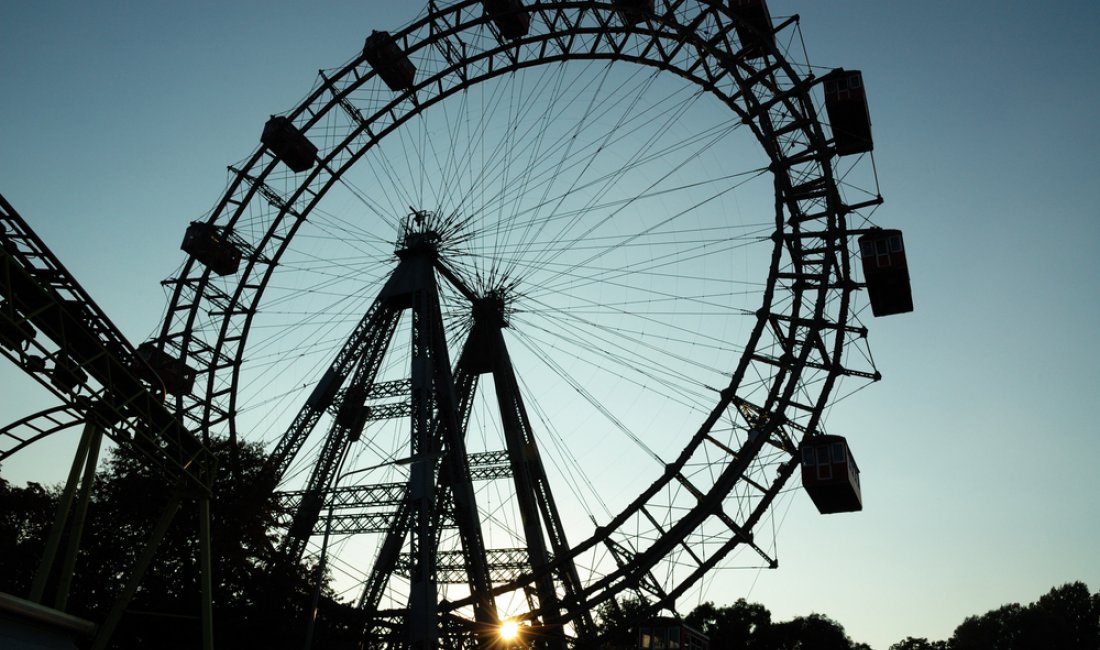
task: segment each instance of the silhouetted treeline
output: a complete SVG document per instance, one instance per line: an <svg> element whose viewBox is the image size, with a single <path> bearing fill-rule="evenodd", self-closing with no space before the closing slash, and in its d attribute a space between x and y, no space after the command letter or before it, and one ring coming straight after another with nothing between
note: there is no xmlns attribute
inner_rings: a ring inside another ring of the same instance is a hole
<svg viewBox="0 0 1100 650"><path fill-rule="evenodd" d="M295 648L302 647L307 601L317 578L309 565L272 561L276 542L276 500L255 490L263 460L259 448L240 447L239 473L228 472L228 463L220 463L216 498L211 505L211 525L214 544L214 635L220 647ZM99 471L94 484L67 612L94 622L104 621L171 495L171 487L132 454L115 449ZM200 586L198 514L193 501L184 501L113 638L112 648L199 648ZM0 591L27 597L56 512L60 489L32 483L17 488L0 479ZM319 644L342 634L337 618L343 608L326 598L327 612L315 635ZM44 602L52 605L51 584Z"/></svg>
<svg viewBox="0 0 1100 650"><path fill-rule="evenodd" d="M851 641L841 624L821 614L811 614L782 622L773 622L771 612L763 605L741 599L730 605L718 606L708 601L697 607L684 617L685 623L709 636L711 650L871 650L868 645ZM639 606L638 601L626 600L600 608L599 617L603 632L608 634L608 640L603 646L604 650L634 650L638 645L636 633L620 625L620 621L632 619Z"/></svg>
<svg viewBox="0 0 1100 650"><path fill-rule="evenodd" d="M890 646L890 650L1100 650L1100 592L1092 594L1083 582L1072 582L1056 588L1029 605L1009 604L983 614L967 617L947 640L931 641L925 638L908 637ZM686 623L709 636L711 650L869 650L869 645L851 640L840 623L820 614L811 614L780 622L773 621L770 611L763 605L740 599L731 605L719 606L707 601L683 617ZM637 601L626 600L600 609L600 622L605 632L612 632L604 647L608 650L632 650L638 646L634 632L618 625L640 607Z"/></svg>
<svg viewBox="0 0 1100 650"><path fill-rule="evenodd" d="M893 645L891 650L1100 650L1100 592L1091 595L1088 588L1083 582L1072 582L1056 588L1029 605L1009 604L983 614L967 617L946 641L932 641L922 638L908 638Z"/></svg>

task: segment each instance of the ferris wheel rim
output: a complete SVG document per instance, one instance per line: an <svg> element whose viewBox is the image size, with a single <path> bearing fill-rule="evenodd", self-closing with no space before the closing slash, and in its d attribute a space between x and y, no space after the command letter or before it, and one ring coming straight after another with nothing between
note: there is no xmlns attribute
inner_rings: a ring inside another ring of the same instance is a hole
<svg viewBox="0 0 1100 650"><path fill-rule="evenodd" d="M768 296L764 302L734 376L742 372L769 322L764 313L770 313L774 288L780 264L780 256L785 247L799 247L804 240L800 222L784 223L784 211L800 201L795 188L798 184L783 172L781 162L785 160L779 152L775 136L752 120L749 111L736 110L751 126L775 166L777 216L777 231L773 239L772 259L768 274ZM674 21L672 15L656 16L643 29L616 24L612 4L603 2L560 2L532 4L530 8L533 14L538 11L563 11L569 9L587 9L604 12L609 18L601 27L609 33L625 39L645 33L656 41L668 33L658 31L663 28L685 38L684 26ZM235 349L235 355L226 361L233 375L230 384L235 386L246 344L251 321L256 312L272 272L296 231L295 225L284 240L275 256L269 259L251 303L243 307L236 307L236 303L259 261L250 255L247 268L238 284L238 291L231 304L244 315L243 333ZM463 11L480 3L473 0L466 0L443 8L437 8L422 19L395 33L395 39L406 42L418 30L429 24L447 25L452 31L440 30L432 40L419 41L414 47L427 49L436 45L451 33L486 25L491 20L487 15L461 23L461 28L450 20L462 15ZM238 173L209 219L210 224L224 216L224 210L237 189L244 185L252 185L244 192L249 198L262 191L259 187L270 172L280 164L261 147ZM307 99L289 114L292 119L306 114L311 101L327 95L332 96L312 118L304 122L304 131L324 113L341 109L340 100L349 92L348 87L338 88L338 83L365 65L362 54L336 74L326 79ZM776 378L775 385L783 389L775 391L770 404L755 405L765 413L782 414L797 387L797 377L810 352L810 346L801 346L797 356L780 366L777 377L792 376L786 382ZM194 307L189 312L183 333L170 331L173 321L171 317L166 318L162 336L164 341L177 340L185 359L189 353L197 355L190 336L199 304L217 304L221 297L206 293L208 287L215 289L209 282L211 273L207 270L201 273ZM775 67L756 81L761 84L773 83L772 91L779 86L774 77L780 72L796 80L789 93L776 100L785 103L792 100L804 110L809 109L812 115L812 104L808 98L808 85L777 52L770 52ZM808 150L815 156L827 185L835 186L827 153L828 149L820 124L816 119L806 119L803 133L810 146ZM802 316L803 293L814 293L799 287L792 288L793 313L789 315L791 320L820 321L832 270L825 270L826 279L816 290L816 301L810 296L808 302L814 306L813 313L808 316ZM847 237L843 211L833 198L829 196L826 207L828 214L815 220L829 222L827 238L843 241ZM672 481L696 447L702 443L705 432L701 430L687 445L659 482L662 486ZM345 161L323 185L321 191L309 202L315 206L345 172L353 166L366 151L365 147ZM337 158L338 149L332 149L319 166L308 174L287 205L292 205L311 181L327 171L332 172L329 163ZM212 396L215 392L216 372L209 371L204 397L197 400L204 408L201 420L206 427L211 425ZM829 370L816 404L816 414L810 421L809 429L816 428L822 407L826 403L833 382L842 372ZM224 409L231 435L235 435L236 389L230 392L228 406ZM530 63L530 65L545 65L556 61L577 58L604 58L596 55L582 56L578 53L564 52L559 55ZM846 323L850 290L845 288L840 293L839 327L845 327ZM230 316L226 317L214 351L215 358L219 357L226 341ZM699 2L699 12L726 13L725 6ZM839 255L839 277L845 281L848 276L848 255ZM173 293L171 311L181 298L186 283L177 282ZM538 35L533 41L547 42L567 34L563 31ZM495 52L482 54L482 58L490 58L511 48L514 44L503 42ZM416 107L407 114L407 119L430 107L431 103L418 101ZM721 396L715 412L724 411L735 395ZM643 492L628 509L634 508L634 504L645 502L645 496L660 488L656 481L649 490ZM509 73L522 66L517 63L515 67L501 66L491 76L496 77ZM844 345L844 336L837 336L833 345L834 354L838 356ZM629 57L621 53L605 55L608 59L630 61ZM196 263L193 259L188 261L182 276L192 273ZM576 547L588 547L601 541L594 536ZM418 88L423 89L433 83L434 78L419 82ZM490 76L468 80L467 85L483 82ZM229 219L228 226L233 226L243 207ZM281 209L278 218L288 218L290 209ZM368 82L372 76L368 73L359 81L360 85ZM181 398L178 404L182 411L189 411ZM746 88L744 95L752 95L759 109L760 102ZM433 101L441 101L450 95L439 94ZM391 106L405 99L402 95L391 102ZM459 67L457 63L444 73L452 73ZM264 238L269 238L274 232L274 223ZM664 71L680 74L683 70L672 70L669 63L669 69ZM261 173L251 176L247 173L258 168ZM608 524L609 531L601 537L606 537L615 526ZM653 62L639 60L632 63L649 64ZM703 79L691 78L692 82L699 83ZM396 129L400 124L395 122L392 128ZM618 521L626 517L625 511ZM299 224L304 218L299 216Z"/></svg>

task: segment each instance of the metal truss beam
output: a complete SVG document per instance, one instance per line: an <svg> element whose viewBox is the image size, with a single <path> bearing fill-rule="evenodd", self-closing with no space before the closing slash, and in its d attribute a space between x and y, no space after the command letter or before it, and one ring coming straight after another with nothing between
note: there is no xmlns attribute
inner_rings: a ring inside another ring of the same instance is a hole
<svg viewBox="0 0 1100 650"><path fill-rule="evenodd" d="M161 397L152 393L131 370L136 355L133 347L18 213L1 195L0 200L0 351L84 418L97 421L117 444L134 449L173 483L185 485L200 493L210 494L209 475L205 471L216 463L208 449L170 412Z"/></svg>
<svg viewBox="0 0 1100 650"><path fill-rule="evenodd" d="M346 358L350 364L357 364L349 388L341 394L342 400L335 405L336 414L323 444L321 453L313 468L288 536L284 539L284 548L290 558L299 559L317 523L324 501L324 494L331 489L341 463L351 442L358 437L365 423L359 414L363 407L362 396L373 383L396 329L399 313L386 305L376 310L372 307L373 318L369 318L361 350L351 351ZM310 398L321 394L320 404L330 391L334 393L338 375L327 373ZM287 435L303 436L309 432L293 431Z"/></svg>
<svg viewBox="0 0 1100 650"><path fill-rule="evenodd" d="M516 579L529 569L530 565L526 548L511 548L507 549L486 549L486 555L491 577L494 582L504 582ZM467 584L467 578L464 558L462 551L437 552L437 579L440 584ZM411 557L403 553L397 565L398 572L406 574L411 567Z"/></svg>

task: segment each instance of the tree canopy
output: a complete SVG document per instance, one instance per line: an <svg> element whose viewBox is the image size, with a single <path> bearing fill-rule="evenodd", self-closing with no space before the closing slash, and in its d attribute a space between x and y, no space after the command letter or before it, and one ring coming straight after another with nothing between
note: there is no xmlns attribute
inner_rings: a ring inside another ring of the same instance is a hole
<svg viewBox="0 0 1100 650"><path fill-rule="evenodd" d="M889 650L1097 650L1100 646L1100 592L1092 594L1083 582L1073 582L1053 589L1030 605L1009 604L983 614L967 617L947 640L907 637L891 645ZM841 624L824 615L814 613L784 621L774 621L771 613L764 605L740 599L730 605L719 606L711 602L702 603L683 617L683 622L707 635L713 650L870 650L866 644L851 640ZM608 649L637 648L637 640L622 626L632 612L645 610L643 604L636 600L628 599L620 603L606 605L598 612L601 630L611 633L603 647Z"/></svg>
<svg viewBox="0 0 1100 650"><path fill-rule="evenodd" d="M1030 605L1008 604L981 615L968 617L956 629L946 645L949 650L1095 650L1100 647L1100 592L1091 595L1086 585L1081 582L1073 582L1055 588Z"/></svg>
<svg viewBox="0 0 1100 650"><path fill-rule="evenodd" d="M307 602L316 576L309 566L271 562L276 539L274 498L255 491L264 458L258 447L239 448L239 472L229 472L224 465L218 469L216 497L211 503L211 536L213 540L213 590L215 634L220 646L229 643L241 647L301 647ZM116 447L99 470L92 491L67 612L94 621L103 620L130 574L155 524L171 498L171 489L133 453ZM198 512L193 501L184 501L113 638L112 647L199 648L200 586ZM24 597L29 591L62 490L32 483L20 489L0 479L0 590ZM225 457L227 442L214 442L213 451Z"/></svg>

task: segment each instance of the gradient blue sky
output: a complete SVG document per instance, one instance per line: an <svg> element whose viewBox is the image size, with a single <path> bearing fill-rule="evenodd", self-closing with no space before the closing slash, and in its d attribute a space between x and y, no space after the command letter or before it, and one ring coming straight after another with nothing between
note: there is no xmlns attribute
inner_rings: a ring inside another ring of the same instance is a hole
<svg viewBox="0 0 1100 650"><path fill-rule="evenodd" d="M830 414L830 431L848 435L862 468L866 510L859 515L820 517L803 495L792 501L779 537L780 569L718 576L711 594L717 601L740 595L764 603L778 620L817 611L839 620L853 637L880 650L908 635L946 638L963 617L1011 602L1030 602L1056 584L1079 579L1100 590L1099 430L1093 413L1100 398L1100 271L1092 248L1100 239L1100 212L1094 197L1100 166L1100 133L1095 118L1100 100L1100 4L1093 2L772 1L773 17L799 13L812 63L863 69L876 135L876 162L886 204L876 215L880 224L905 230L917 312L872 322L871 344L884 378ZM309 91L318 68L335 66L354 56L366 32L404 25L423 9L420 2L217 3L16 1L0 3L0 190L24 215L126 334L136 341L150 336L163 312L164 294L158 284L184 259L177 248L186 222L208 211L225 186L225 167L253 151L266 116L289 109ZM58 439L2 467L7 480L59 480L73 441ZM0 420L9 421L51 404L50 398L11 368L1 368Z"/></svg>

